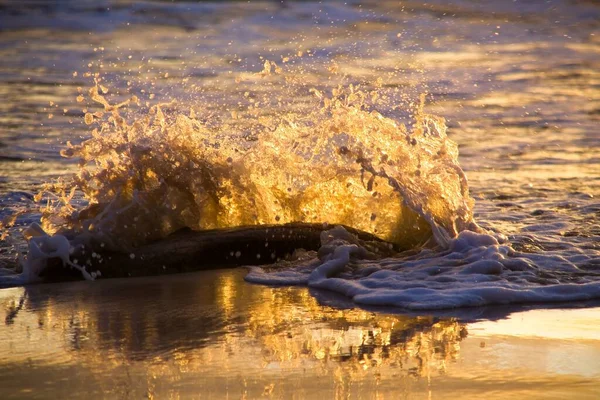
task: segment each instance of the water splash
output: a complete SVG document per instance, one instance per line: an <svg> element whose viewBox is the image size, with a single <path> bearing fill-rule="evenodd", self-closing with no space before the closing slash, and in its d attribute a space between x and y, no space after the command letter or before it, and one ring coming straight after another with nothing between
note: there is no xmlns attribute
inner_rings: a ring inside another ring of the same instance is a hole
<svg viewBox="0 0 600 400"><path fill-rule="evenodd" d="M446 248L450 239L465 229L478 229L472 215L473 204L464 173L459 167L457 145L447 138L444 119L423 112L423 98L416 109L412 129L371 109L369 93L353 86L334 88L330 96L311 88L317 107L307 114L283 113L253 121L251 138L245 128L230 124L216 125L194 112L183 113L175 103L154 105L143 111L127 108L140 101L135 97L112 105L103 94L107 90L97 80L88 97L104 109L85 115L85 122L94 127L90 139L67 148L61 154L80 160L80 169L74 177L48 186L47 190L58 193L60 201L43 209L42 226L47 233L67 235L72 241L96 247L101 245L116 249L127 249L167 235L183 227L196 230L300 221L350 225L410 249L434 240L439 245ZM76 192L82 192L87 205L78 208L71 200ZM262 74L283 73L274 63L266 62ZM247 118L234 113L235 120Z"/></svg>

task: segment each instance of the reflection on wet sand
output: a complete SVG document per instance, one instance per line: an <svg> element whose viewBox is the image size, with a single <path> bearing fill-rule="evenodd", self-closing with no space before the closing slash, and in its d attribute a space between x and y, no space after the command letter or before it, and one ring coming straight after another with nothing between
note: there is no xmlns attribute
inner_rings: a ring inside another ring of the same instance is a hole
<svg viewBox="0 0 600 400"><path fill-rule="evenodd" d="M471 390L496 391L496 397L510 393L540 393L550 387L576 391L584 397L593 392L593 378L600 375L600 365L586 364L586 375L573 369L557 377L547 377L548 373L561 374L561 369L549 368L545 377L534 377L536 368L543 368L545 359L556 361L561 355L551 338L533 341L520 338L508 344L502 338L502 323L473 324L475 337L467 337L468 325L454 318L397 315L356 309L342 309L323 305L306 288L267 288L244 283L242 269L155 278L147 278L36 286L3 290L0 294L3 323L0 329L0 386L7 398L68 396L72 398L106 396L113 398L145 397L152 398L188 398L192 396L223 398L256 398L264 395L276 398L347 398L351 397L392 398L438 394L442 397L450 389L467 393ZM528 371L519 371L519 346L528 348L527 354L543 353L547 356ZM582 346L587 354L600 354L598 340L588 341ZM525 388L517 382L535 378L540 382L536 388ZM515 365L503 365L505 359L517 360Z"/></svg>
<svg viewBox="0 0 600 400"><path fill-rule="evenodd" d="M395 377L416 378L441 373L458 355L460 342L466 335L466 327L453 319L437 320L431 317L412 317L378 314L362 310L341 310L319 305L306 289L290 288L267 288L249 285L242 281L243 271L174 277L166 282L155 279L104 282L94 285L47 285L4 290L0 302L4 315L4 334L0 340L0 363L13 369L27 364L43 370L75 365L102 380L113 379L126 366L146 375L146 383L133 383L132 391L146 389L149 395L165 379L172 384L216 375L222 378L241 376L250 379L251 371L258 370L263 377L301 371L307 376L330 379L337 398L345 397L351 384L371 379L380 380L382 368L393 369ZM39 383L29 375L28 384L35 387ZM267 385L264 390L268 392L275 390Z"/></svg>

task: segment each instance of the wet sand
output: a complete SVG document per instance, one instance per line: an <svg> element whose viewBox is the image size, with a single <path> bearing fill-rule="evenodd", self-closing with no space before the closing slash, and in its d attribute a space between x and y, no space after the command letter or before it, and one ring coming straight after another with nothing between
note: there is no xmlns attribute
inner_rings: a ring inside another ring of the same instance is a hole
<svg viewBox="0 0 600 400"><path fill-rule="evenodd" d="M0 385L3 399L43 398L296 398L371 398L375 399L422 398L463 398L594 399L600 397L600 332L600 307L520 310L496 308L449 311L443 316L401 314L400 310L367 310L347 307L347 300L305 288L273 288L244 283L245 269L234 270L212 271L172 276L42 285L0 291L1 322L0 331Z"/></svg>

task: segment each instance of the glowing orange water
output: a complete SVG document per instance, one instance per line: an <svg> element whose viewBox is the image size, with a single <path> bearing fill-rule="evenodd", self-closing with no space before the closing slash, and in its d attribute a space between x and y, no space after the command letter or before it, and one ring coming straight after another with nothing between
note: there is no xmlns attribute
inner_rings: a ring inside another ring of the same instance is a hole
<svg viewBox="0 0 600 400"><path fill-rule="evenodd" d="M126 104L137 102L137 97L112 106L101 93L108 91L97 82L88 95L105 110L86 114L86 123L95 126L91 139L63 151L63 156L80 158L80 169L73 179L50 186L51 191L62 193L62 203L46 209L42 221L48 232L72 230L113 246L117 243L133 245L164 236L180 228L207 229L245 225L283 223L298 221L347 224L408 247L424 243L433 236L441 246L463 229L475 226L472 219L472 202L464 174L458 164L457 145L447 138L444 119L423 113L422 104L415 111L414 127L410 131L403 125L371 109L375 96L352 86L335 88L329 97L313 88L315 109L307 115L287 113L257 120L235 113L235 119L251 119L255 136L249 141L242 128L232 129L231 125L210 126L194 113L187 115L171 105L159 104L141 112L125 109ZM83 209L75 209L69 201L75 190L81 190L90 204ZM264 70L271 74L272 64L267 61Z"/></svg>

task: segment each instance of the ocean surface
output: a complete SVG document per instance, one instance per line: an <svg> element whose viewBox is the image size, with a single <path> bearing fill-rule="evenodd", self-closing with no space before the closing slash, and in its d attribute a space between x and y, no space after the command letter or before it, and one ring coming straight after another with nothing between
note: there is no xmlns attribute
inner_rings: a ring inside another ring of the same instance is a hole
<svg viewBox="0 0 600 400"><path fill-rule="evenodd" d="M409 315L385 310L359 309L339 295L298 287L267 287L245 283L243 269L143 278L104 280L19 287L0 290L0 393L3 399L91 398L122 399L154 398L213 399L456 399L509 399L598 399L600 372L600 307L514 309L497 307L473 308L470 316Z"/></svg>
<svg viewBox="0 0 600 400"><path fill-rule="evenodd" d="M514 311L580 306L598 320L595 300L600 299L600 5L593 1L517 1L213 2L104 0L0 2L0 286L0 298L7 316L0 348L11 349L25 342L22 359L4 355L3 365L36 365L31 343L69 340L74 350L44 349L40 360L59 354L63 377L81 356L102 364L109 355L131 379L147 379L144 384L123 383L122 397L155 390L165 396L169 390L152 386L147 367L156 360L156 373L193 379L203 365L235 353L245 362L230 370L240 375L251 358L271 354L293 385L304 385L292 378L308 361L340 381L330 388L341 399L357 381L347 375L389 362L414 378L422 395L433 368L439 373L461 354L458 344L474 324L505 318ZM375 234L405 250L396 254L379 252L340 228L324 234L319 252L300 251L275 265L173 278L149 278L138 285L101 279L87 260L71 258L72 249L83 246L94 259L106 249L136 254L136 248L183 228L206 229L292 222L343 224ZM201 281L190 287L190 305L203 303L210 310L207 323L178 303L164 306L182 318L164 320L182 328L186 340L160 336L160 319L132 313L141 306L128 295L156 302L192 277L207 279L212 294L200 301L194 297L205 290ZM50 257L59 257L93 283L33 286ZM263 327L266 316L252 324L253 308L242 297L230 304L217 296L245 296L251 292L277 315L278 295L289 313L276 325ZM591 358L567 385L592 398L594 388L585 380L599 377L598 363ZM415 337L430 337L431 360L408 344ZM259 379L265 395L285 396L286 392ZM186 349L214 348L220 349L202 355L188 361ZM368 345L366 335L376 341L390 335L393 345ZM89 338L78 329L99 336L116 325L114 337ZM397 375L370 377L373 387ZM198 324L210 332L188 339ZM598 353L597 336L583 348ZM148 327L148 337L137 337L138 325ZM296 341L307 330L320 337ZM91 368L84 374L86 380L104 370ZM513 308L491 315L488 307ZM484 340L468 351L485 351ZM542 378L551 386L555 370ZM247 398L260 396L255 385ZM17 376L1 373L5 383ZM195 374L183 377L187 364ZM259 336L264 346L251 348ZM374 393L372 386L356 393Z"/></svg>

